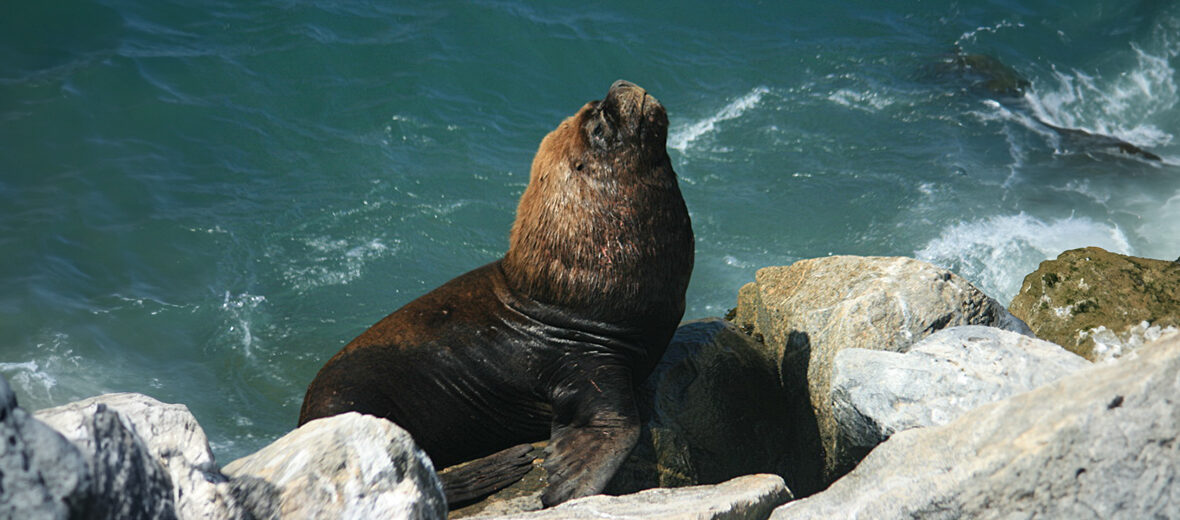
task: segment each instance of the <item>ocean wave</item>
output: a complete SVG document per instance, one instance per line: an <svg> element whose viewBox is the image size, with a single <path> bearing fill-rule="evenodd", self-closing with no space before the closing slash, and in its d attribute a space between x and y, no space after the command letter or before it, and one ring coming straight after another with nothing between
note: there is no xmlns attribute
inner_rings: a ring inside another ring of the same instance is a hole
<svg viewBox="0 0 1180 520"><path fill-rule="evenodd" d="M828 100L846 107L873 112L879 111L893 104L893 100L872 91L858 92L848 89L839 89L827 97Z"/></svg>
<svg viewBox="0 0 1180 520"><path fill-rule="evenodd" d="M1016 295L1025 276L1035 270L1041 261L1053 258L1067 250L1082 247L1095 246L1120 254L1134 254L1125 233L1117 226L1101 223L1082 217L1069 217L1043 220L1021 212L1016 215L995 216L979 220L960 222L948 227L936 238L914 253L916 258L941 266L956 272L973 283L987 294L1005 303Z"/></svg>
<svg viewBox="0 0 1180 520"><path fill-rule="evenodd" d="M93 363L88 363L74 351L71 337L63 332L47 332L35 345L32 350L36 356L28 361L0 362L0 373L10 384L19 397L21 405L27 409L34 410L50 406L55 406L71 399L103 393L106 389L94 382L104 376L94 373Z"/></svg>
<svg viewBox="0 0 1180 520"><path fill-rule="evenodd" d="M1143 254L1147 257L1171 260L1180 257L1180 233L1177 233L1177 224L1180 220L1180 191L1176 191L1171 197L1159 205L1149 204L1148 208L1142 212L1141 223L1135 229L1136 234L1147 239L1148 243L1144 247Z"/></svg>
<svg viewBox="0 0 1180 520"><path fill-rule="evenodd" d="M691 144L702 136L714 132L717 124L721 122L738 118L752 108L758 105L766 94L770 92L769 87L759 86L742 96L732 101L712 115L690 123L678 125L670 131L667 141L668 147L685 153Z"/></svg>
<svg viewBox="0 0 1180 520"><path fill-rule="evenodd" d="M1081 129L1091 133L1114 136L1133 144L1144 147L1166 146L1174 136L1149 122L1154 116L1168 112L1180 101L1180 95L1175 78L1177 72L1170 66L1170 51L1150 52L1132 42L1131 47L1135 56L1134 66L1110 79L1078 70L1064 71L1054 68L1050 81L1032 80L1032 86L1024 96L1033 117L1060 127Z"/></svg>
<svg viewBox="0 0 1180 520"><path fill-rule="evenodd" d="M42 366L36 361L29 361L25 362L0 362L0 374L27 394L41 394L47 399L52 399L52 390L57 384L57 379L52 375L42 370Z"/></svg>

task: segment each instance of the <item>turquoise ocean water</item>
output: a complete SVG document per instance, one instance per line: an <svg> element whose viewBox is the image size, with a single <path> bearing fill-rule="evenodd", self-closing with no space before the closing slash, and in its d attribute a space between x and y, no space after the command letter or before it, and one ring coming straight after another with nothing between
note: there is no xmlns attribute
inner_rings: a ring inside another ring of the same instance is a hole
<svg viewBox="0 0 1180 520"><path fill-rule="evenodd" d="M646 87L667 106L671 123L669 148L699 239L686 319L723 315L757 268L830 254L911 255L953 269L1005 303L1016 293L1023 276L1065 249L1086 246L1169 260L1180 256L1180 112L1176 72L1180 50L1180 4L1171 1L789 2L746 3L526 2L378 2L61 0L4 4L0 13L0 368L25 407L37 409L105 392L133 391L188 405L204 426L222 463L254 450L293 428L305 387L328 356L385 314L456 275L500 257L539 139L588 100L601 98L612 81L623 77ZM1022 96L1002 96L984 87L978 74L947 63L965 54L987 54L1030 81ZM1036 121L1120 138L1162 156L1159 163L1070 140Z"/></svg>

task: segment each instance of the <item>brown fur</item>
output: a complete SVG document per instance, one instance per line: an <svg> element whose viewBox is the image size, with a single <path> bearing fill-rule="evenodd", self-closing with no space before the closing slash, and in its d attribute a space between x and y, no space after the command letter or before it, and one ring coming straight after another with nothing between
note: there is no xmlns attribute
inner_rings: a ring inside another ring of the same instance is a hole
<svg viewBox="0 0 1180 520"><path fill-rule="evenodd" d="M662 297L685 284L692 267L692 237L675 177L665 151L667 117L660 103L637 87L619 97L620 110L643 125L624 126L600 138L600 144L632 147L627 154L604 154L594 146L595 109L600 102L590 102L544 138L534 159L529 184L520 201L511 234L509 250L503 262L507 279L519 290L547 303L600 308L605 300L610 304L601 311L618 316L631 315L648 306L650 297Z"/></svg>

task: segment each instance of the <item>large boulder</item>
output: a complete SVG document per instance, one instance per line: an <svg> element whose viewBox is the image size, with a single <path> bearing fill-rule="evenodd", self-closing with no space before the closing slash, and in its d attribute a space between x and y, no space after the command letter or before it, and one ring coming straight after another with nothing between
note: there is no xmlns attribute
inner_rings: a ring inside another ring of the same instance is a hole
<svg viewBox="0 0 1180 520"><path fill-rule="evenodd" d="M877 447L852 471L825 491L777 509L772 518L780 520L843 518L901 519L908 518L1180 518L1180 396L1180 334L1174 334L1117 362L1094 365L1034 390L974 409L946 425L902 431Z"/></svg>
<svg viewBox="0 0 1180 520"><path fill-rule="evenodd" d="M757 473L774 473L784 477L789 486L794 484L792 475L799 465L781 446L790 442L795 427L785 411L783 393L775 365L758 343L725 320L713 318L686 323L679 327L665 354L653 372L638 389L637 402L642 422L640 442L607 488L609 494L625 494L651 488L720 483L738 476Z"/></svg>
<svg viewBox="0 0 1180 520"><path fill-rule="evenodd" d="M505 516L480 516L476 519L523 520L635 519L752 520L766 519L774 508L792 498L781 477L774 475L747 475L716 485L653 489L625 496L598 495L576 499L546 510Z"/></svg>
<svg viewBox="0 0 1180 520"><path fill-rule="evenodd" d="M427 455L415 445L410 435L391 421L351 412L309 422L255 453L225 465L223 472L230 476L244 506L258 519L299 518L369 518L446 519L447 507L440 482Z"/></svg>
<svg viewBox="0 0 1180 520"><path fill-rule="evenodd" d="M825 480L831 481L851 468L837 464L855 458L841 453L848 448L840 443L829 397L832 366L837 353L848 348L899 351L937 330L960 325L985 325L1032 335L1027 326L1009 313L1003 306L954 273L911 258L834 256L800 261L785 267L769 267L757 271L755 281L741 289L734 319L737 324L764 341L774 359L778 360L783 384L789 396L807 396L811 410L798 410L797 403L789 403L802 422L814 420L818 427L818 447L823 459ZM795 491L803 496L814 490L802 489ZM807 439L797 439L806 446Z"/></svg>
<svg viewBox="0 0 1180 520"><path fill-rule="evenodd" d="M1053 343L995 328L973 325L949 328L932 334L900 352L848 349L838 352L835 358L832 379L831 399L840 437L846 441L855 459L839 462L845 465L854 465L873 448L897 432L913 428L946 424L976 407L1045 385L1076 371L1088 367L1091 363Z"/></svg>
<svg viewBox="0 0 1180 520"><path fill-rule="evenodd" d="M94 442L93 429L88 426L100 405L115 412L125 420L128 428L140 439L157 462L166 470L172 483L172 496L178 518L214 520L244 518L247 514L236 504L229 481L218 469L204 431L185 405L167 404L145 395L134 393L117 393L103 395L36 412L35 416L76 443L87 444Z"/></svg>
<svg viewBox="0 0 1180 520"><path fill-rule="evenodd" d="M1180 262L1157 260L1115 254L1096 247L1065 251L1055 259L1042 262L1037 270L1025 277L1020 291L1010 304L1011 312L1025 321L1039 337L1056 343L1093 361L1111 359L1159 335L1164 329L1180 327Z"/></svg>
<svg viewBox="0 0 1180 520"><path fill-rule="evenodd" d="M93 481L90 475L87 460L81 451L56 431L37 420L17 405L17 400L6 380L0 376L0 518L23 519L51 519L84 518L87 514Z"/></svg>

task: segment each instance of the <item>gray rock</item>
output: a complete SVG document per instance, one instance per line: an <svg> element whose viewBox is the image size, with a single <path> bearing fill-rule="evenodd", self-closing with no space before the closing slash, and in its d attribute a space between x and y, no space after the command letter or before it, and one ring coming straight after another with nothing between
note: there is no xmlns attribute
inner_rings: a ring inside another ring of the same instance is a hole
<svg viewBox="0 0 1180 520"><path fill-rule="evenodd" d="M483 516L474 518L506 520L625 519L698 520L715 519L720 520L765 519L775 507L791 499L791 493L778 475L747 475L714 485L653 489L629 495L617 496L598 495L574 500L546 510L509 516L489 517Z"/></svg>
<svg viewBox="0 0 1180 520"><path fill-rule="evenodd" d="M409 434L389 421L356 413L348 413L310 422L255 453L226 465L222 471L232 478L238 497L256 518L375 518L446 519L447 509L441 486L430 459L414 443Z"/></svg>
<svg viewBox="0 0 1180 520"><path fill-rule="evenodd" d="M858 349L841 350L835 357L832 378L831 399L841 438L847 441L851 452L864 454L896 432L912 428L946 424L975 407L1036 388L1091 365L1088 361L1052 343L992 327L976 326L960 326L939 331L906 348L904 353ZM837 464L852 465L859 461L858 457Z"/></svg>
<svg viewBox="0 0 1180 520"><path fill-rule="evenodd" d="M849 348L898 351L936 331L958 325L987 325L1031 335L1029 328L993 299L951 272L911 258L836 256L801 261L786 267L770 267L758 270L753 287L743 287L735 314L738 325L763 338L772 355L779 361L784 386L790 395L808 395L819 434L825 479L832 480L850 469L837 463L848 459L839 440L829 397L832 365L837 352Z"/></svg>
<svg viewBox="0 0 1180 520"><path fill-rule="evenodd" d="M0 376L0 518L25 519L60 519L85 517L92 483L86 459L82 452L61 435L17 406L16 398L5 379Z"/></svg>
<svg viewBox="0 0 1180 520"><path fill-rule="evenodd" d="M93 478L93 494L87 514L87 518L128 520L133 519L176 519L171 480L167 473L139 438L123 422L117 413L100 404L84 424L87 434L74 442L88 457Z"/></svg>
<svg viewBox="0 0 1180 520"><path fill-rule="evenodd" d="M793 425L783 405L785 400L773 361L766 356L758 343L731 324L718 317L686 323L680 326L659 364L637 391L637 401L643 425L639 443L605 491L610 494L625 494L651 488L720 483L738 476L759 473L775 473L783 476L791 483L791 473L798 465L780 448L785 440L793 437Z"/></svg>
<svg viewBox="0 0 1180 520"><path fill-rule="evenodd" d="M154 458L165 468L173 484L173 498L178 518L214 520L245 518L246 512L235 502L229 480L218 470L205 433L186 406L179 404L166 404L145 395L133 393L119 393L99 396L36 412L35 416L75 442L91 442L86 424L100 404L115 411L124 419L128 426L142 441Z"/></svg>
<svg viewBox="0 0 1180 520"><path fill-rule="evenodd" d="M823 492L776 509L772 518L779 520L834 518L883 519L906 518L1034 518L1105 519L1180 518L1180 369L1180 335L1172 335L1115 362L1093 365L1040 388L974 409L946 425L899 432L873 450L856 469Z"/></svg>

